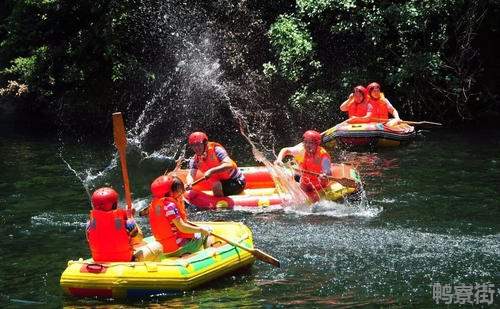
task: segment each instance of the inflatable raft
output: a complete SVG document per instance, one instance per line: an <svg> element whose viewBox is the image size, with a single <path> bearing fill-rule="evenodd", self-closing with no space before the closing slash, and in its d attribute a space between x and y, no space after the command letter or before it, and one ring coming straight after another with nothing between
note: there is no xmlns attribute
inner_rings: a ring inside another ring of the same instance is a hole
<svg viewBox="0 0 500 309"><path fill-rule="evenodd" d="M196 208L209 210L238 207L239 208L280 207L287 201L291 199L289 195L280 191L276 186L270 173L266 167L263 166L259 167L241 167L240 169L245 176L246 182L246 186L244 191L238 195L233 195L226 197L216 197L212 195L210 183L205 181L194 186L193 189L185 194L185 201ZM343 184L333 181L325 192L324 197L329 200L336 201L341 200L357 191L359 186L360 180L358 173L352 166L344 164L332 164L332 173L334 178L339 179ZM183 178L187 171L182 171L179 177ZM293 170L289 170L289 174L293 174Z"/></svg>
<svg viewBox="0 0 500 309"><path fill-rule="evenodd" d="M416 135L415 128L406 124L402 124L389 127L382 123L374 123L346 124L342 123L326 131L323 135L323 145L328 148L332 148L336 146L345 147L393 147L408 143L414 139Z"/></svg>
<svg viewBox="0 0 500 309"><path fill-rule="evenodd" d="M77 297L134 298L177 293L181 291L189 290L214 279L242 268L248 267L254 263L255 259L251 253L225 243L223 245L206 248L188 256L164 258L157 262L127 262L105 263L94 263L92 259L69 261L66 269L61 276L60 283L66 294ZM251 230L241 223L229 222L200 222L200 224L212 227L213 231L249 248L253 248L253 239ZM144 239L152 241L152 237Z"/></svg>

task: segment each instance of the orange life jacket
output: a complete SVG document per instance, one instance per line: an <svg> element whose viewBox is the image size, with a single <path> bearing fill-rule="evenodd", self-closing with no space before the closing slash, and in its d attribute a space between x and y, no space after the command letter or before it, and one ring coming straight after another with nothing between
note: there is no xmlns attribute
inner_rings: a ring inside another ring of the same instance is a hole
<svg viewBox="0 0 500 309"><path fill-rule="evenodd" d="M219 144L215 142L208 142L206 154L202 156L195 155L194 159L197 163L197 166L200 171L205 172L210 169L214 167L219 166L221 163L216 154L215 147L223 147ZM222 180L226 180L230 178L234 171L237 167L236 165L232 160L233 167L230 169L214 174L215 178Z"/></svg>
<svg viewBox="0 0 500 309"><path fill-rule="evenodd" d="M184 207L179 207L180 202L170 197L165 197L160 199L153 199L149 208L149 218L152 232L156 240L162 244L164 253L170 253L176 251L180 247L179 245L182 241L183 236L188 234L178 232L175 226L172 222L172 220L166 217L164 207L170 202L174 203L179 211L181 217L186 215ZM183 237L187 239L192 237Z"/></svg>
<svg viewBox="0 0 500 309"><path fill-rule="evenodd" d="M366 101L359 103L353 103L349 106L348 110L348 114L349 118L354 116L358 117L362 117L366 116L368 107L368 102Z"/></svg>
<svg viewBox="0 0 500 309"><path fill-rule="evenodd" d="M304 150L304 155L302 161L299 161L299 167L304 170L320 174L323 173L322 166L322 161L326 158L331 160L330 156L326 150L322 147L318 146L316 151L312 156ZM318 176L306 173L303 173L300 180L301 184L310 184L319 190L323 188L327 185L328 181L324 182L320 181Z"/></svg>
<svg viewBox="0 0 500 309"><path fill-rule="evenodd" d="M133 253L133 249L130 243L130 238L126 228L126 223L127 217L126 212L120 209L110 211L92 210L90 213L90 222L87 236L92 256L95 262L127 262L131 261Z"/></svg>
<svg viewBox="0 0 500 309"><path fill-rule="evenodd" d="M373 108L371 117L373 122L383 122L389 119L389 112L383 93L381 93L379 99L375 99L371 97L369 97L369 102L372 106L372 108Z"/></svg>

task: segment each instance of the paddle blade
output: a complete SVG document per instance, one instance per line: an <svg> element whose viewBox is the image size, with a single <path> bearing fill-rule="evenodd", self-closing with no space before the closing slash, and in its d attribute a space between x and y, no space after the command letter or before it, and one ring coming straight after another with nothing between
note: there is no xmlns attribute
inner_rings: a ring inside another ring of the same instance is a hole
<svg viewBox="0 0 500 309"><path fill-rule="evenodd" d="M125 129L122 114L121 112L115 112L117 113L113 113L112 117L113 121L113 127L114 139L116 146L120 151L124 150L127 144Z"/></svg>
<svg viewBox="0 0 500 309"><path fill-rule="evenodd" d="M254 250L250 251L254 257L262 261L272 265L279 268L280 266L280 261L268 254L264 252L259 249L252 249Z"/></svg>

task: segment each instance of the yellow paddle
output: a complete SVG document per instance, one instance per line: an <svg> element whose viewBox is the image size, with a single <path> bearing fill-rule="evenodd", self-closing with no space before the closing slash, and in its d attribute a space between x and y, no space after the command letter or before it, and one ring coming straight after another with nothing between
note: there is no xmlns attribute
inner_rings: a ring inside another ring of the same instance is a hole
<svg viewBox="0 0 500 309"><path fill-rule="evenodd" d="M240 244L230 240L220 235L210 232L211 235L222 240L231 245L235 247L237 247L248 252L254 256L255 258L279 268L280 266L280 261L268 254L256 248L248 248ZM187 223L188 223L194 226L199 227L199 226L193 223L188 221Z"/></svg>

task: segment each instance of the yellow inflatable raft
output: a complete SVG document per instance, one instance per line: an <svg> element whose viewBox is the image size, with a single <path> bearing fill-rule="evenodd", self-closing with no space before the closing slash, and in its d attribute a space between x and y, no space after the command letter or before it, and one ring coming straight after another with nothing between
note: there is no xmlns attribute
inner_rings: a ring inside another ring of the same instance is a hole
<svg viewBox="0 0 500 309"><path fill-rule="evenodd" d="M159 262L127 262L105 263L94 263L92 259L74 261L70 260L66 269L61 276L60 283L66 294L78 297L132 298L169 294L194 288L202 284L241 268L247 267L253 264L255 260L254 256L245 250L224 243L224 245L206 248L188 256L180 257L161 258ZM211 227L214 233L218 234L249 248L253 248L253 241L251 229L241 223L229 222L200 222L200 224Z"/></svg>

